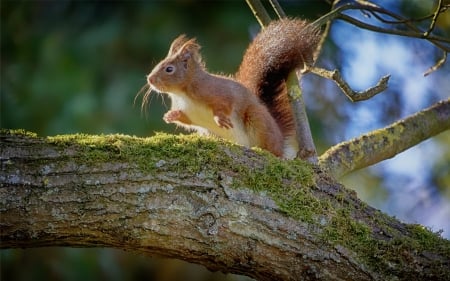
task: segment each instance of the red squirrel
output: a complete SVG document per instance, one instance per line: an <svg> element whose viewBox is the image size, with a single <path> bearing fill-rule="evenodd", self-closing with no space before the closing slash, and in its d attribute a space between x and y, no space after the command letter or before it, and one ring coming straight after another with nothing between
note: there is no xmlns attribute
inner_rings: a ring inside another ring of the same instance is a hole
<svg viewBox="0 0 450 281"><path fill-rule="evenodd" d="M234 76L225 76L212 74L207 71L199 52L200 48L195 39L188 39L185 35L181 35L172 42L167 57L157 64L147 77L147 81L150 88L143 98L143 105L147 104L150 91L154 90L161 93L165 93L171 98L171 108L162 118L168 123L175 123L189 130L196 130L201 133L210 133L248 147L256 146L268 150L278 157L294 158L298 150L298 144L296 140L295 123L287 94L286 79L290 72L312 62L314 51L319 41L319 29L301 19L282 19L273 22L261 31L247 48L238 71Z"/></svg>

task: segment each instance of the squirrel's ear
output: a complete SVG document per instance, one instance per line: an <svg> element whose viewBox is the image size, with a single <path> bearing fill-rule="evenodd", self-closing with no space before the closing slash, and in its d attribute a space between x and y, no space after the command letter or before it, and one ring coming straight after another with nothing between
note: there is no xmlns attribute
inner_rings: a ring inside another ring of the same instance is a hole
<svg viewBox="0 0 450 281"><path fill-rule="evenodd" d="M178 36L172 43L169 50L169 56L174 54L178 52L181 47L189 40L186 36L185 34L182 34Z"/></svg>
<svg viewBox="0 0 450 281"><path fill-rule="evenodd" d="M200 64L202 64L202 60L199 52L200 48L201 47L197 44L195 39L191 39L189 40L182 45L184 46L179 47L178 54L182 59L185 62L192 58L195 61Z"/></svg>

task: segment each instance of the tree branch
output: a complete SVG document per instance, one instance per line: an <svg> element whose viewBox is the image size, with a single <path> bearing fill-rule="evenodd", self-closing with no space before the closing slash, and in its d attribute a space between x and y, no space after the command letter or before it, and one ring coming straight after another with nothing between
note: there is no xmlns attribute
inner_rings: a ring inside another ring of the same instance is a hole
<svg viewBox="0 0 450 281"><path fill-rule="evenodd" d="M303 162L297 161L284 162L268 154L261 154L220 141L193 136L176 136L160 135L145 139L116 135L99 136L73 135L39 138L27 132L2 131L0 135L1 160L0 189L0 248L23 248L48 246L97 247L112 247L152 255L176 258L203 265L210 269L247 275L260 280L411 280L415 278L426 280L446 280L450 273L450 242L417 225L406 225L362 203L352 193Z"/></svg>
<svg viewBox="0 0 450 281"><path fill-rule="evenodd" d="M450 129L450 99L438 103L430 107L397 122L387 127L369 133L348 141L340 143L332 147L319 157L320 166L326 169L337 178L339 178L353 171L364 168L387 159L391 158L409 148L433 136Z"/></svg>
<svg viewBox="0 0 450 281"><path fill-rule="evenodd" d="M303 94L301 88L299 84L299 79L300 75L297 75L294 71L288 76L288 80L286 81L289 100L291 105L294 116L296 127L297 140L299 145L299 150L297 154L297 158L305 160L311 163L318 164L318 157L312 134L309 123L308 117L306 111L306 106L303 98Z"/></svg>

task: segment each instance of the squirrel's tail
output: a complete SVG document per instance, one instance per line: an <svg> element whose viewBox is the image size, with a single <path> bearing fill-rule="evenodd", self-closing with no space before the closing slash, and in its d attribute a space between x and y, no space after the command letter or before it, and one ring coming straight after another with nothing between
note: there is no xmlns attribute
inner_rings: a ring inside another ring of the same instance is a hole
<svg viewBox="0 0 450 281"><path fill-rule="evenodd" d="M267 107L274 118L277 122L283 134L286 138L295 134L295 122L287 94L286 80L290 72L313 62L313 54L320 39L319 34L320 30L310 24L306 21L298 19L282 19L273 22L261 31L254 39L247 49L244 55L243 60L236 75L236 79L259 97Z"/></svg>

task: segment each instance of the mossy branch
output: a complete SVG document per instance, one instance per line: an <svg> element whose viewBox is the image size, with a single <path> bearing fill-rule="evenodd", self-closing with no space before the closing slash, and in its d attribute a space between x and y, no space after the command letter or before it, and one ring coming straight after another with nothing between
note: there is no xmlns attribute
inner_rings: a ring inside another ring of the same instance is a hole
<svg viewBox="0 0 450 281"><path fill-rule="evenodd" d="M217 140L191 136L158 135L151 138L140 138L118 135L95 136L83 135L70 135L42 138L28 132L3 130L0 134L1 163L0 184L0 247L4 249L49 246L94 247L112 247L144 254L176 258L203 265L212 270L242 274L261 280L433 280L447 280L450 275L450 242L418 225L406 225L368 206L357 199L355 195L310 165L300 161L282 161L264 152L260 153Z"/></svg>
<svg viewBox="0 0 450 281"><path fill-rule="evenodd" d="M391 158L409 148L433 136L450 129L450 100L444 100L430 107L381 129L369 133L348 141L340 143L332 147L319 157L319 164L326 169L337 178L341 177L353 171L364 168L387 159Z"/></svg>

